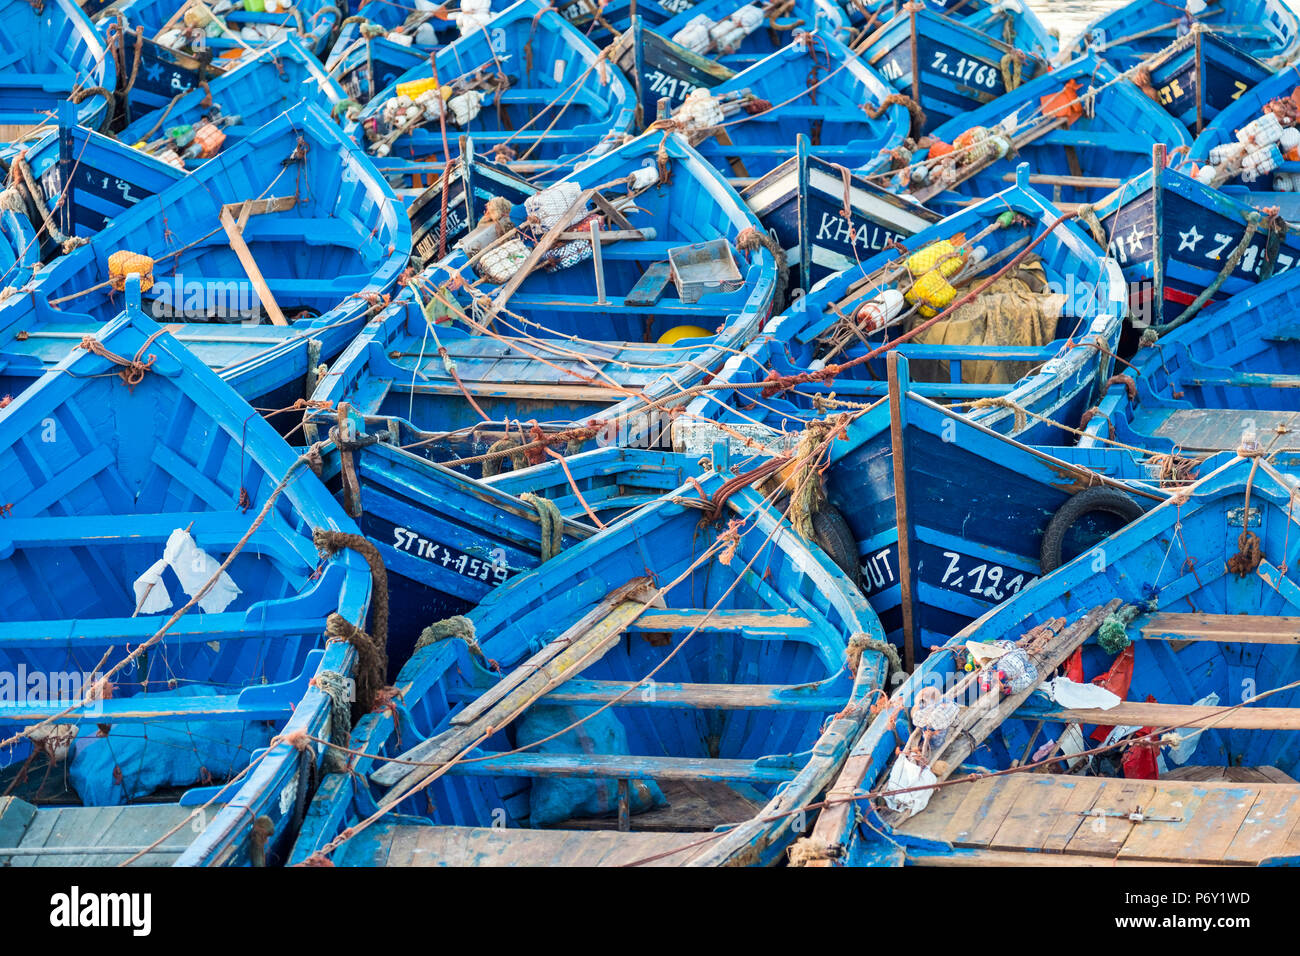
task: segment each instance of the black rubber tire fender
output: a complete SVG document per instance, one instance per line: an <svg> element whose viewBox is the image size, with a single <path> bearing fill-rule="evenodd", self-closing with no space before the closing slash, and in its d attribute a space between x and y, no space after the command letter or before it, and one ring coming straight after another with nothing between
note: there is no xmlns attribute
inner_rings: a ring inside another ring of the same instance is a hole
<svg viewBox="0 0 1300 956"><path fill-rule="evenodd" d="M855 586L860 588L861 572L857 543L847 522L839 510L828 504L824 503L812 516L813 533L814 540L846 575Z"/></svg>
<svg viewBox="0 0 1300 956"><path fill-rule="evenodd" d="M1084 515L1095 512L1109 513L1121 519L1126 524L1142 515L1145 511L1133 498L1118 489L1107 486L1093 486L1072 496L1057 510L1048 523L1044 532L1040 553L1040 565L1042 573L1049 573L1062 565L1063 546L1066 533Z"/></svg>

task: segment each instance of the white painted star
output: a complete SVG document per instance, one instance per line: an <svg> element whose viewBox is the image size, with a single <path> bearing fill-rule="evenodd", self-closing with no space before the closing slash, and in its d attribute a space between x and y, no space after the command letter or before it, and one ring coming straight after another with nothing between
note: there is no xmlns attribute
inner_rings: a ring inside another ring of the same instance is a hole
<svg viewBox="0 0 1300 956"><path fill-rule="evenodd" d="M1131 230L1129 240L1128 239L1130 251L1141 248L1145 237L1137 229L1135 224Z"/></svg>
<svg viewBox="0 0 1300 956"><path fill-rule="evenodd" d="M1190 229L1179 233L1180 237L1180 244L1178 248L1179 252L1189 249L1194 251L1198 243L1203 237L1197 230L1194 223Z"/></svg>

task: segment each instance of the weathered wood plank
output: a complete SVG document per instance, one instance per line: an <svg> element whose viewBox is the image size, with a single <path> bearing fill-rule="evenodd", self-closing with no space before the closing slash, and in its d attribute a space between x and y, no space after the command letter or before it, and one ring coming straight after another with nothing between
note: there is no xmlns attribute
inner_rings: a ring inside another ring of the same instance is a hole
<svg viewBox="0 0 1300 956"><path fill-rule="evenodd" d="M491 727L499 728L548 691L574 676L613 647L628 625L646 610L653 591L647 592L647 579L637 579L611 593L576 623L483 694L479 699L453 718L449 729L418 744L401 755L403 760L434 764L447 761L470 745ZM433 768L390 762L373 773L370 779L378 785L392 787L413 775L422 775ZM399 794L389 793L384 802L390 802Z"/></svg>
<svg viewBox="0 0 1300 956"><path fill-rule="evenodd" d="M1115 858L1133 831L1135 823L1125 817L1111 816L1087 816L1064 849L1071 853L1092 853ZM1125 780L1117 788L1112 784L1105 787L1094 802L1089 812L1108 811L1119 813L1128 813L1146 806L1154 796L1155 788L1149 781Z"/></svg>
<svg viewBox="0 0 1300 956"><path fill-rule="evenodd" d="M1287 788L1259 787L1254 802L1222 855L1222 862L1256 864L1266 857L1285 854L1287 839L1300 815L1300 786Z"/></svg>
<svg viewBox="0 0 1300 956"><path fill-rule="evenodd" d="M778 784L792 780L798 771L790 767L759 765L750 760L695 757L663 757L577 753L541 753L526 751L498 756L476 754L451 766L448 773L452 775L483 776L561 777L592 779L670 780L709 780L736 781L757 784Z"/></svg>
<svg viewBox="0 0 1300 956"><path fill-rule="evenodd" d="M540 830L440 826L411 826L395 828L390 852L384 866L532 866L625 865L693 843L702 837L699 833L672 834L605 831ZM677 866L690 857L692 850L683 851L649 865ZM395 858L400 838L401 862Z"/></svg>
<svg viewBox="0 0 1300 956"><path fill-rule="evenodd" d="M1142 623L1141 630L1144 639L1176 641L1211 641L1231 643L1292 644L1300 643L1300 616L1231 615L1160 612L1152 615Z"/></svg>
<svg viewBox="0 0 1300 956"><path fill-rule="evenodd" d="M789 685L749 684L718 684L651 682L636 684L629 682L573 679L547 694L546 703L597 704L617 701L619 706L732 710L758 709L792 711L834 712L842 709L846 702L846 693L826 694L813 685L803 688Z"/></svg>
<svg viewBox="0 0 1300 956"><path fill-rule="evenodd" d="M1016 713L1018 717L1107 726L1117 726L1281 730L1300 730L1300 708L1266 707L1242 707L1236 708L1133 702L1124 702L1110 709L1023 708Z"/></svg>

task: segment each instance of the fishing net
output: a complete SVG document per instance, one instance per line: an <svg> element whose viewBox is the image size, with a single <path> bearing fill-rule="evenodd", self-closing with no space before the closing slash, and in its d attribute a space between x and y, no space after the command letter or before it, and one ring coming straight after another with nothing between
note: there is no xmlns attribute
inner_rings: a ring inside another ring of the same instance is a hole
<svg viewBox="0 0 1300 956"><path fill-rule="evenodd" d="M268 746L275 730L268 721L177 720L114 724L107 735L79 735L68 771L70 783L85 806L110 806L124 804L149 795L164 787L182 787L230 779L248 764L254 750ZM216 697L221 693L218 689L200 684L148 693L152 701L168 698Z"/></svg>
<svg viewBox="0 0 1300 956"><path fill-rule="evenodd" d="M1063 311L1066 299L1064 294L1048 292L1045 274L1040 260L1033 260L1022 264L994 282L979 298L954 310L948 318L918 335L914 341L918 343L975 346L1042 346L1054 340L1058 321ZM1033 362L968 361L961 364L961 382L968 384L1011 384L1028 374L1034 366ZM920 381L950 381L948 361L918 360L912 363L913 376Z"/></svg>
<svg viewBox="0 0 1300 956"><path fill-rule="evenodd" d="M529 248L519 239L513 237L485 252L473 268L477 275L493 284L502 284L514 276L529 255Z"/></svg>
<svg viewBox="0 0 1300 956"><path fill-rule="evenodd" d="M536 220L542 231L548 231L558 224L565 213L577 200L581 192L581 187L574 181L564 181L555 184L525 199L524 204L528 218ZM574 221L582 212L571 217L570 222Z"/></svg>

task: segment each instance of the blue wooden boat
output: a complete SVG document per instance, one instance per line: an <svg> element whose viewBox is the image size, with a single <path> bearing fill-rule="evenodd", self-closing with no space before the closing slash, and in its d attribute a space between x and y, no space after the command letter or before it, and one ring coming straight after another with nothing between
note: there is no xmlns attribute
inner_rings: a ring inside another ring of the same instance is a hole
<svg viewBox="0 0 1300 956"><path fill-rule="evenodd" d="M321 444L322 464L321 476L378 551L388 575L388 680L393 679L410 655L424 629L438 621L467 612L503 583L553 557L593 533L594 525L568 520L540 494L525 499L488 486L403 447L419 440L399 423L371 424L344 402L336 412L317 414L307 428L309 438L322 438L327 426L329 438Z"/></svg>
<svg viewBox="0 0 1300 956"><path fill-rule="evenodd" d="M1035 14L1024 4L1007 5L981 0L955 5L946 13L927 5L911 5L852 46L897 91L909 96L925 112L924 132L988 103L1046 71L1048 59L1055 53L1055 44Z"/></svg>
<svg viewBox="0 0 1300 956"><path fill-rule="evenodd" d="M1031 447L913 392L907 356L899 354L891 371L891 421L889 438L895 479L893 490L894 515L880 515L882 527L895 523L900 544L863 566L871 588L877 592L897 581L903 617L923 649L938 647L985 612L1021 592L1039 577L1082 553L1092 551L1110 535L1210 468L1197 460L1196 453L1142 456L1101 442L1073 448L1073 434L1063 431L1054 445ZM839 499L846 500L850 489L841 478L833 476ZM876 486L868 486L865 495L876 494Z"/></svg>
<svg viewBox="0 0 1300 956"><path fill-rule="evenodd" d="M413 67L428 60L429 54L465 35L482 29L493 6L499 12L510 5L502 0L490 0L483 4L484 12L458 10L450 13L444 5L436 5L428 0L362 0L343 22L326 60L327 71L340 83L349 97L361 104L367 103L373 94L387 88Z"/></svg>
<svg viewBox="0 0 1300 956"><path fill-rule="evenodd" d="M488 209L488 201L497 196L513 205L521 204L540 188L512 173L504 166L477 155L472 139L465 137L458 144L458 154L447 174L445 190L441 174L441 164L429 164L439 170L437 177L408 203L414 253L425 262L431 262L444 257L468 232L479 224ZM399 198L405 198L409 190L397 189Z"/></svg>
<svg viewBox="0 0 1300 956"><path fill-rule="evenodd" d="M1293 93L1300 85L1300 71L1293 65L1285 67L1240 95L1238 99L1220 112L1194 141L1181 169L1189 173L1196 171L1204 175L1203 168L1209 166L1212 152L1219 162L1210 181L1219 185L1220 190L1259 209L1277 208L1284 219L1294 221L1300 217L1300 198L1295 191L1300 182L1300 163L1281 156L1275 171L1262 175L1242 176L1241 163L1225 162L1218 154L1221 148L1238 143L1236 132L1267 116L1270 102L1282 106L1285 111Z"/></svg>
<svg viewBox="0 0 1300 956"><path fill-rule="evenodd" d="M347 550L323 559L312 539L316 533L355 533L355 528L282 439L182 344L141 312L138 278L126 286L126 311L77 348L0 414L0 493L7 504L0 547L6 606L0 646L5 672L48 675L49 685L28 683L24 698L0 709L5 797L0 799L4 866L145 864L277 862L301 819L321 748L307 740L300 752L283 735L297 730L328 740L333 700L323 689L353 678L357 653L347 641L325 640L326 620L335 615L364 628L372 584L365 561ZM171 615L197 602L169 628Z"/></svg>
<svg viewBox="0 0 1300 956"><path fill-rule="evenodd" d="M187 6L177 0L128 0L114 8L121 13L130 29L141 28L144 35L166 46L188 54L207 48L219 56L228 51L254 49L278 42L287 36L296 36L317 58L325 54L330 40L343 17L340 8L327 0L294 0L287 8L271 12L249 8L265 7L265 3L248 3L238 0L230 4L219 3L207 4L207 12L213 16L203 24L189 24L194 16L182 19L179 15Z"/></svg>
<svg viewBox="0 0 1300 956"><path fill-rule="evenodd" d="M798 133L795 142L795 155L744 188L741 196L784 250L792 288L807 291L827 276L855 267L858 262L882 252L890 245L942 219L940 215L906 197L895 195L868 177L847 170L844 165L819 157L806 134Z"/></svg>
<svg viewBox="0 0 1300 956"><path fill-rule="evenodd" d="M695 0L612 0L600 4L593 0L565 0L556 6L560 14L581 31L586 37L599 46L605 47L631 25L634 14L653 28L695 5Z"/></svg>
<svg viewBox="0 0 1300 956"><path fill-rule="evenodd" d="M1216 35L1241 51L1275 69L1289 62L1300 52L1300 21L1289 5L1281 0L1225 0L1196 4L1201 9L1195 13L1175 4L1152 3L1147 0L1134 0L1126 5L1096 19L1062 51L1062 59L1087 50L1103 56L1121 70L1127 70L1191 33L1195 25L1203 26L1205 35Z"/></svg>
<svg viewBox="0 0 1300 956"><path fill-rule="evenodd" d="M935 147L915 153L914 166L900 174L901 188L910 188L915 198L929 207L947 211L1006 187L1019 163L1028 162L1031 182L1064 208L1096 203L1151 166L1151 146L1162 142L1170 151L1191 145L1187 130L1101 59L1089 54L1032 80L993 102L932 129L931 138L945 144L942 156ZM1083 99L1090 89L1098 90L1087 109ZM947 152L954 143L965 147Z"/></svg>
<svg viewBox="0 0 1300 956"><path fill-rule="evenodd" d="M841 7L832 0L795 0L791 2L754 5L755 15L741 9L745 6L733 0L699 0L655 28L660 35L700 55L707 56L728 69L743 70L789 45L795 31L802 30L835 37L848 34L847 18Z"/></svg>
<svg viewBox="0 0 1300 956"><path fill-rule="evenodd" d="M1195 135L1199 135L1215 117L1272 74L1274 70L1231 43L1231 39L1213 31L1198 23L1180 40L1162 52L1150 55L1133 73L1134 80L1171 115L1177 118Z"/></svg>
<svg viewBox="0 0 1300 956"><path fill-rule="evenodd" d="M450 146L456 135L467 134L498 161L511 160L558 177L569 166L618 142L633 122L633 92L625 79L588 40L551 8L542 9L535 0L521 0L493 17L487 28L470 33L436 52L432 61L413 67L372 99L359 113L351 112L347 130L372 155L383 159L386 171L435 162L451 163ZM446 119L446 138L439 115ZM412 103L415 94L426 98Z"/></svg>
<svg viewBox="0 0 1300 956"><path fill-rule="evenodd" d="M120 311L111 257L142 256L138 268L152 271L145 307L200 357L259 407L278 410L311 393L318 365L342 351L405 268L410 252L410 227L387 186L358 149L327 116L312 106L299 104L166 189L118 214L113 224L36 275L23 290L0 305L0 347L6 355L5 388L15 396L85 336L99 329Z"/></svg>
<svg viewBox="0 0 1300 956"><path fill-rule="evenodd" d="M300 102L312 103L328 114L344 97L343 91L295 36L289 36L241 59L235 68L169 102L161 109L138 116L118 134L120 139L155 154L177 156L190 169L253 135L264 124ZM219 128L222 139L211 149L195 132L205 121Z"/></svg>
<svg viewBox="0 0 1300 956"><path fill-rule="evenodd" d="M684 484L701 470L700 460L686 456L647 448L619 445L600 448L555 460L506 471L482 478L481 483L516 496L528 493L542 496L554 503L563 516L581 522L598 522L606 524L628 513L653 503Z"/></svg>
<svg viewBox="0 0 1300 956"><path fill-rule="evenodd" d="M1114 441L1155 454L1205 455L1236 448L1249 430L1272 456L1290 468L1300 446L1292 431L1300 411L1300 398L1294 392L1296 356L1300 334L1294 319L1300 303L1300 270L1292 269L1237 295L1192 322L1157 336L1147 334L1126 372L1133 385L1131 393L1127 382L1115 382L1098 404L1098 411L1089 423L1079 445L1093 448Z"/></svg>
<svg viewBox="0 0 1300 956"><path fill-rule="evenodd" d="M1291 836L1291 817L1265 808L1291 806L1297 797L1295 635L1300 609L1293 516L1294 485L1265 459L1235 459L1108 539L1103 563L1084 554L974 623L932 657L893 695L900 705L879 715L858 741L801 858L829 865L953 865L1294 864L1300 857ZM1000 653L1004 655L965 673L962 661Z"/></svg>
<svg viewBox="0 0 1300 956"><path fill-rule="evenodd" d="M75 0L45 0L37 5L24 0L3 0L0 4L0 130L0 141L10 141L49 119L62 101L70 99L79 105L79 119L83 124L98 129L107 122L117 79L115 64L103 41Z"/></svg>
<svg viewBox="0 0 1300 956"><path fill-rule="evenodd" d="M418 650L399 676L393 710L364 717L354 732L347 771L324 779L301 831L292 863L327 857L337 865L524 865L657 863L670 865L767 864L778 861L800 825L787 811L814 800L835 774L887 676L879 625L868 606L824 554L809 548L751 488L720 496L723 474L684 487L493 593L460 625ZM371 826L357 824L380 807L391 809ZM716 499L722 521L710 521Z"/></svg>
<svg viewBox="0 0 1300 956"><path fill-rule="evenodd" d="M0 214L0 290L15 289L25 284L40 261L39 244L29 221L25 215L11 210L2 210Z"/></svg>
<svg viewBox="0 0 1300 956"><path fill-rule="evenodd" d="M118 102L120 113L128 123L144 114L165 108L174 97L211 80L237 65L245 53L250 55L256 51L239 49L222 51L219 57L207 48L189 53L156 42L140 28L130 28L118 8L114 7L96 14L95 24L102 34L118 69Z"/></svg>
<svg viewBox="0 0 1300 956"><path fill-rule="evenodd" d="M676 109L695 89L715 87L791 44L798 29L835 39L847 32L847 21L841 8L831 0L795 0L791 3L743 4L735 0L702 0L656 26L638 15L610 46L610 57L632 81L639 110L638 125L650 122L657 114L659 99L667 99L670 109ZM788 91L770 102L779 103L788 98Z"/></svg>
<svg viewBox="0 0 1300 956"><path fill-rule="evenodd" d="M929 340L904 341L891 348L911 360L911 392L943 404L958 403L979 426L1033 445L1067 445L1074 437L1053 421L1075 427L1109 374L1125 311L1126 290L1114 261L1103 258L1081 227L1071 221L1048 231L1059 212L1027 184L1028 167L1019 168L1019 183L902 241L906 255L889 251L826 280L795 302L742 355L729 360L716 378L718 397L699 397L673 426L674 447L690 455L697 455L718 441L731 442L737 454L789 454L792 439L807 426L845 429L830 449L826 472L826 505L834 517L828 520L846 523L855 547L835 549L842 567L850 568L879 615L889 638L903 649L905 660L921 659L929 648L905 614L908 604L899 588L898 505L894 497L898 474L892 437L901 403L891 398L887 353L880 350L888 339L898 339L909 310L894 314L882 328L877 327L896 308L911 309L897 286L907 273L906 262L954 255L937 244L964 235L965 249L985 247L983 257L957 282L963 290L975 290L1025 250L1032 238L1047 234L1032 252L1040 256L1048 289L1067 290L1054 323L1043 313L1038 333L995 320L984 331L972 337L961 330L977 328L1007 306L1007 298L967 306L978 325L952 327Z"/></svg>
<svg viewBox="0 0 1300 956"><path fill-rule="evenodd" d="M1178 170L1167 167L1164 148L1156 144L1151 167L1096 204L1095 214L1109 243L1108 251L1120 264L1132 290L1130 305L1137 325L1154 325L1158 330L1190 320L1208 303L1222 300L1291 267L1300 253L1300 240L1281 217L1253 207L1236 196L1204 184Z"/></svg>
<svg viewBox="0 0 1300 956"><path fill-rule="evenodd" d="M889 87L829 32L796 32L788 45L711 89L712 104L698 97L678 109L674 117L685 125L697 150L719 169L741 179L760 178L788 159L792 137L805 136L812 153L824 161L867 172L889 167L908 135L910 119L902 104L888 104ZM878 112L873 120L868 109Z"/></svg>
<svg viewBox="0 0 1300 956"><path fill-rule="evenodd" d="M459 455L481 456L496 442L527 443L534 458L542 454L537 433L571 452L595 442L620 443L631 434L660 434L672 419L671 406L753 337L771 310L778 275L773 255L762 244L757 222L721 176L678 135L652 132L592 161L512 212L481 227L446 259L422 272L364 331L334 365L314 397L335 404L347 401L368 419L396 419ZM530 209L543 218L518 232ZM592 249L592 222L600 228L599 254ZM509 460L502 446L492 452L497 462ZM587 227L567 232L578 219Z"/></svg>
<svg viewBox="0 0 1300 956"><path fill-rule="evenodd" d="M66 102L60 105L58 125L30 143L17 143L7 150L0 150L0 165L13 173L14 165L26 164L17 181L24 184L28 220L40 228L44 259L51 259L62 253L68 238L86 239L98 233L121 212L183 178L185 172L105 135L76 124L76 106Z"/></svg>

